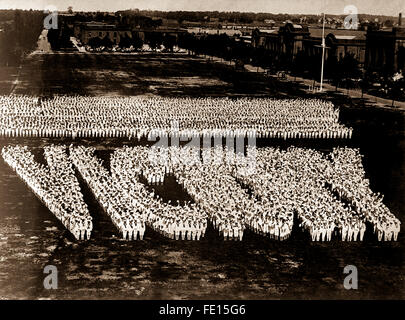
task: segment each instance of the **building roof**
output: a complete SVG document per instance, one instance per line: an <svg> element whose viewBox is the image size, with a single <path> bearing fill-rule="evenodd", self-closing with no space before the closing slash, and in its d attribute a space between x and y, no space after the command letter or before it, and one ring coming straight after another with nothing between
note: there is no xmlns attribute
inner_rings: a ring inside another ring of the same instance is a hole
<svg viewBox="0 0 405 320"><path fill-rule="evenodd" d="M285 33L303 35L308 35L309 33L308 27L306 26L296 24L290 23L292 22L287 21L284 25L279 28L280 33Z"/></svg>
<svg viewBox="0 0 405 320"><path fill-rule="evenodd" d="M367 32L358 30L338 29L325 29L325 36L331 34L337 39L344 40L365 40L366 38L366 33ZM311 28L310 26L309 30L310 34L311 37L316 38L322 38L322 28Z"/></svg>
<svg viewBox="0 0 405 320"><path fill-rule="evenodd" d="M159 32L174 33L186 33L187 31L187 29L183 28L170 27L164 26L160 26L155 29L145 29L145 31Z"/></svg>
<svg viewBox="0 0 405 320"><path fill-rule="evenodd" d="M278 29L259 29L259 32L262 33L273 34L278 32Z"/></svg>
<svg viewBox="0 0 405 320"><path fill-rule="evenodd" d="M129 31L132 29L128 26L119 26L112 24L108 24L101 22L92 21L90 22L80 22L75 24L86 30L102 30L121 31Z"/></svg>
<svg viewBox="0 0 405 320"><path fill-rule="evenodd" d="M338 40L352 40L356 38L356 36L352 35L335 35L335 38Z"/></svg>

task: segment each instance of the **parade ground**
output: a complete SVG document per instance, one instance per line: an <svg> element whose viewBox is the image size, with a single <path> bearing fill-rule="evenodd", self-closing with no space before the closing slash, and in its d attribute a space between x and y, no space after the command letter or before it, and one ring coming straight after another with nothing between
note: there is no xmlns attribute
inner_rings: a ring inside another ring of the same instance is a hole
<svg viewBox="0 0 405 320"><path fill-rule="evenodd" d="M237 70L233 66L183 54L168 55L148 53L138 54L90 54L76 53L31 54L19 68L0 69L0 95L28 95L46 98L55 95L198 97L217 97L324 98L340 108L339 122L354 129L352 140L309 140L257 139L258 148L269 146L285 149L291 146L310 148L327 153L339 146L358 148L363 156L363 165L373 191L384 194L384 203L403 224L397 242L379 242L372 229L367 231L363 242L345 242L335 239L329 242L312 242L308 232L302 231L295 222L290 239L283 241L266 238L247 230L242 241L224 241L210 222L204 238L199 241L176 241L165 237L148 227L143 241L124 241L80 175L76 173L94 224L91 240L85 242L77 241L4 161L0 159L0 282L0 298L11 299L401 299L405 298L405 239L403 227L405 222L404 155L404 111L375 106L371 103L332 92L319 96L308 94L306 86L264 78L262 74ZM96 148L96 156L104 160L106 167L113 151L123 146L150 145L147 141L124 138L24 138L0 137L0 148L11 144L27 145L39 163L45 163L42 147L53 144L92 146ZM166 201L188 200L189 196L172 176L168 176L163 185L149 186ZM45 290L43 284L45 265L55 265L58 269L59 281L57 290ZM343 285L344 277L343 268L352 264L358 268L358 290L346 290Z"/></svg>
<svg viewBox="0 0 405 320"><path fill-rule="evenodd" d="M109 53L96 53L92 54L75 52L56 52L49 54L31 54L23 63L21 67L5 69L0 80L0 94L9 94L11 85L12 93L45 96L55 94L76 95L107 95L111 96L146 95L175 96L181 95L192 96L236 96L241 94L250 95L268 94L271 85L263 82L260 76L247 72L236 72L233 66L219 65L212 69L205 59L192 57L185 54L156 54L151 52L135 54ZM272 88L273 94L277 94L275 88Z"/></svg>

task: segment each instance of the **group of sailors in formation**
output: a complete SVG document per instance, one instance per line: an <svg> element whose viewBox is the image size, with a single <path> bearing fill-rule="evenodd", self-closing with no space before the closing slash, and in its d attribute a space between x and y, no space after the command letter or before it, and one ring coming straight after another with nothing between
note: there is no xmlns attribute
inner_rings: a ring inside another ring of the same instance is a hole
<svg viewBox="0 0 405 320"><path fill-rule="evenodd" d="M207 225L205 213L194 203L186 202L182 205L173 205L169 202L163 201L155 192L148 190L141 180L142 171L141 167L135 166L124 153L117 150L113 155L110 162L111 174L103 165L103 161L94 156L94 148L80 147L71 147L70 157L88 185L116 226L122 233L123 239L143 239L145 230L145 223L164 236L174 239L200 240L205 234Z"/></svg>
<svg viewBox="0 0 405 320"><path fill-rule="evenodd" d="M335 148L328 156L311 149L291 147L286 150L275 148L254 148L256 153L256 162L253 174L250 161L232 161L226 146L202 150L201 158L192 148L169 147L168 168L157 169L162 174L168 171L174 175L187 192L207 213L214 225L224 237L242 238L244 228L247 227L257 233L281 240L286 239L291 235L295 212L302 228L308 230L313 241L330 241L334 238L339 238L343 241L363 241L366 230L366 223L371 223L379 241L396 241L400 230L400 220L396 218L384 204L381 195L374 193L371 189L362 164L362 158L358 149L344 148ZM137 153L142 153L143 147L136 147ZM212 159L208 163L200 159ZM160 165L149 164L157 168ZM209 158L203 153L210 153Z"/></svg>
<svg viewBox="0 0 405 320"><path fill-rule="evenodd" d="M317 99L289 99L247 98L232 99L226 98L174 98L152 97L99 97L77 96L57 96L48 99L26 96L9 95L0 97L0 136L15 137L121 137L137 138L149 137L153 131L163 132L169 136L179 136L190 138L197 136L222 137L244 137L294 139L351 139L352 129L339 123L339 110L332 103ZM173 127L174 121L178 125Z"/></svg>
<svg viewBox="0 0 405 320"><path fill-rule="evenodd" d="M110 157L110 171L103 165L103 161L95 156L95 147L71 146L67 154L66 147L53 145L43 148L47 165L37 163L27 147L17 146L3 147L2 154L4 159L66 227L79 239L90 238L92 227L92 220L86 205L73 169L74 165L124 238L130 240L144 239L146 224L166 237L178 240L198 240L205 236L208 218L224 240L242 240L245 228L274 239L285 240L291 235L295 213L301 227L308 230L313 241L329 241L338 236L344 241L363 241L366 230L366 222L371 224L379 241L397 241L401 223L384 204L382 196L372 192L362 164L362 157L358 149L346 148L336 148L326 156L316 150L292 147L285 150L277 148L257 148L248 146L247 155L237 154L226 146L204 149L188 147L167 147L168 155L163 162L156 162L149 152L161 152L154 147L125 147L117 149ZM163 199L141 181L145 178L150 182L163 181L166 174L172 174L193 200L175 204Z"/></svg>
<svg viewBox="0 0 405 320"><path fill-rule="evenodd" d="M362 164L362 157L358 149L346 148L336 148L326 157L320 152L309 149L291 147L286 150L282 150L274 148L261 148L257 150L257 162L254 174L243 174L243 167L237 174L244 183L250 185L255 193L272 201L272 208L288 208L289 213L294 209L300 222L300 226L308 230L313 241L330 241L333 236L339 236L342 241L363 241L366 230L366 222L372 224L378 240L396 241L400 230L400 222L384 204L381 195L374 193L371 189Z"/></svg>
<svg viewBox="0 0 405 320"><path fill-rule="evenodd" d="M372 192L369 179L366 178L366 173L362 164L362 156L359 149L345 148L336 148L331 154L332 166L332 170L327 170L326 173L331 182L331 190L337 193L338 198L351 203L352 208L356 211L359 216L373 225L373 230L377 235L378 241L397 241L401 223L383 202L383 195ZM361 238L365 230L365 226L355 221L350 225L346 226L346 230L342 231L342 240L355 238L358 233Z"/></svg>
<svg viewBox="0 0 405 320"><path fill-rule="evenodd" d="M2 155L4 159L17 174L30 188L36 195L75 237L76 239L81 240L90 239L91 233L93 228L92 219L84 199L77 179L70 160L69 160L64 146L56 146L52 145L44 147L44 155L48 165L46 165L36 162L33 155L26 146L7 146L2 149Z"/></svg>
<svg viewBox="0 0 405 320"><path fill-rule="evenodd" d="M290 236L293 223L293 207L275 207L273 202L264 197L261 199L258 195L249 193L248 189L243 187L234 172L235 166L239 166L238 170L246 169L246 173L250 169L249 164L256 159L247 155L237 154L226 147L219 146L215 148L202 149L200 154L199 149L187 147L182 148L174 147L167 148L167 154L163 157L164 161L160 162L148 161L156 158L146 155L141 157L142 161L134 161L132 154L143 154L147 152L156 152L156 154L162 155L159 150L153 151L154 148L137 147L124 149L129 161L139 167L149 167L153 175L160 176L167 172L173 175L177 181L198 205L206 212L214 227L225 240L242 240L246 227L257 233L279 240L285 240Z"/></svg>

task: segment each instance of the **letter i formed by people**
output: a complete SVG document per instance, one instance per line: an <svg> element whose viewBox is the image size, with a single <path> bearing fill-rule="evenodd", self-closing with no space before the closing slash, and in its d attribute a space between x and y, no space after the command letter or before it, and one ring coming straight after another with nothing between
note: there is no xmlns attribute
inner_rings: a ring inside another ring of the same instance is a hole
<svg viewBox="0 0 405 320"><path fill-rule="evenodd" d="M45 289L58 289L58 272L56 266L52 265L46 265L44 269L44 274L48 274L44 279L43 284Z"/></svg>

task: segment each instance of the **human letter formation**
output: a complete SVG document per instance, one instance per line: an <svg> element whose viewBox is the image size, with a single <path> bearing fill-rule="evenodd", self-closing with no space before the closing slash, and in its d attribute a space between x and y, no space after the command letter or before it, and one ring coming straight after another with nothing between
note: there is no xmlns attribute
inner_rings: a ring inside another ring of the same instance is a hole
<svg viewBox="0 0 405 320"><path fill-rule="evenodd" d="M362 157L358 149L348 148L336 148L326 156L314 149L291 147L287 149L248 147L248 154L255 154L247 161L239 161L242 156L223 146L201 150L201 154L191 147L170 147L165 149L167 155L161 163L154 161L151 153L162 151L154 147L125 147L115 150L110 159L110 173L103 165L103 161L96 157L94 147L70 146L68 154L66 146L48 146L43 149L47 165L37 163L27 146L6 146L2 150L2 157L44 204L78 240L90 239L92 228L92 219L74 171L75 167L124 239L131 240L143 239L147 226L167 237L178 240L198 240L204 237L209 220L224 240L242 240L246 227L258 234L278 240L290 238L295 214L298 218L300 227L310 234L312 241L329 241L336 238L346 241L362 241L368 224L372 228L379 241L396 241L400 228L400 222L383 202L383 196L372 191L362 164ZM148 184L163 183L169 174L175 177L177 182L192 199L182 205L165 201L144 184L145 178Z"/></svg>

